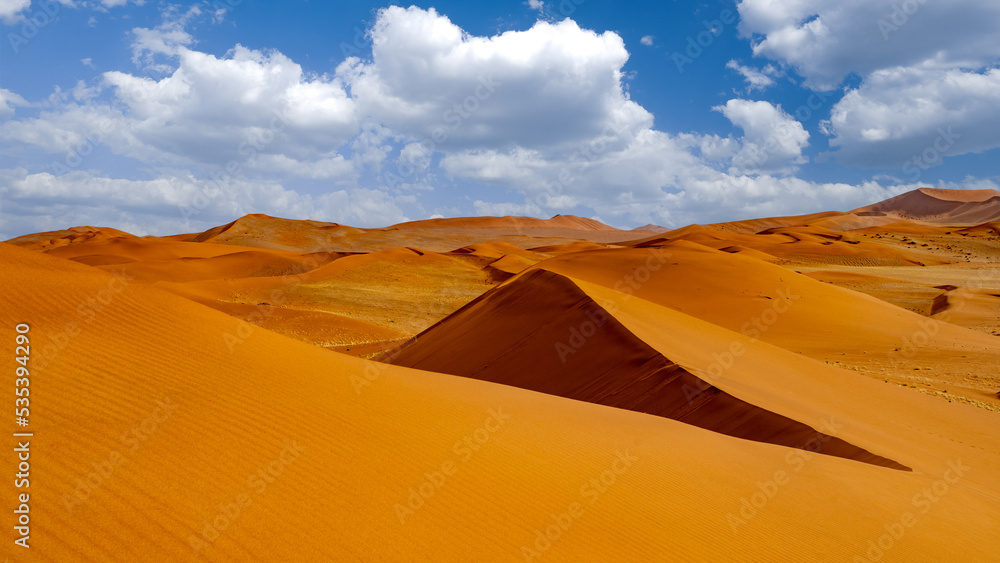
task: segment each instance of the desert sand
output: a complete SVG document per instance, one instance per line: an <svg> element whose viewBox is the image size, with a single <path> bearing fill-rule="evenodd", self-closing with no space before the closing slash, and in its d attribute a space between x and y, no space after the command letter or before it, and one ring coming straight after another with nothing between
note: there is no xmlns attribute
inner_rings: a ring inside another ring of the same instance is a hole
<svg viewBox="0 0 1000 563"><path fill-rule="evenodd" d="M1000 193L923 189L855 210L666 229L651 225L625 232L582 217L432 219L377 229L251 215L201 233L144 238L103 226L30 234L0 244L0 314L12 350L17 323L31 326L31 555L39 561L127 560L730 561L988 561L998 557L1000 521ZM24 492L7 479L5 499Z"/></svg>

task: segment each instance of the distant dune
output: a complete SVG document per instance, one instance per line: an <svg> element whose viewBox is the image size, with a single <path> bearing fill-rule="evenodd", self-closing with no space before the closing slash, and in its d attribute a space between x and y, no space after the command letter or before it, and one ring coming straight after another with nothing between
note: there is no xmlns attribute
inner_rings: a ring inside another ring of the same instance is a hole
<svg viewBox="0 0 1000 563"><path fill-rule="evenodd" d="M1000 220L1000 192L991 189L977 190L958 190L921 188L881 202L854 210L851 213L863 216L887 216L931 222L956 224L963 223L982 223Z"/></svg>
<svg viewBox="0 0 1000 563"><path fill-rule="evenodd" d="M43 232L16 237L6 242L33 250L45 251L60 247L89 242L95 242L126 237L131 238L135 236L116 229L104 227L99 228L87 226L81 226L58 231Z"/></svg>

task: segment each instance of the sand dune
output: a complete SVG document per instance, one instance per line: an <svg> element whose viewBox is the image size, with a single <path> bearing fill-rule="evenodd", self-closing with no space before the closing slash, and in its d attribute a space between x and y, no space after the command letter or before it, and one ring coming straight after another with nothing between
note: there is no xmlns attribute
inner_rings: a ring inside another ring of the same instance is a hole
<svg viewBox="0 0 1000 563"><path fill-rule="evenodd" d="M431 219L398 224L383 228L363 229L331 223L283 219L258 214L243 217L231 223L213 228L192 238L193 242L209 242L305 252L327 251L346 252L368 252L410 246L437 252L443 252L481 243L502 242L521 248L570 243L582 240L605 243L633 238L644 231L622 231L591 219L561 215L545 220L528 217L480 217L445 219Z"/></svg>
<svg viewBox="0 0 1000 563"><path fill-rule="evenodd" d="M976 411L856 380L865 390L861 404L828 404L849 421L843 435L870 435L867 441L913 462L914 472L896 471L830 456L790 455L788 448L736 439L667 419L472 380L367 363L257 329L231 352L221 337L229 330L229 317L144 284L129 284L90 323L74 317L75 303L111 285L115 278L98 270L0 244L3 324L30 317L40 345L72 321L81 329L36 371L39 397L31 428L46 444L32 455L32 510L47 516L34 521L32 540L39 560L131 560L138 554L158 560L233 559L317 560L372 559L510 560L532 553L556 560L751 559L787 560L860 558L888 530L902 530L905 539L891 541L885 560L986 560L995 554L998 513L996 430ZM634 335L642 331L627 302L616 315ZM811 399L822 385L815 381L802 392ZM866 426L852 422L882 412ZM96 471L95 486L79 485ZM732 391L746 382L732 376Z"/></svg>
<svg viewBox="0 0 1000 563"><path fill-rule="evenodd" d="M535 270L472 303L401 347L382 356L392 364L507 384L564 397L658 415L731 436L792 447L802 446L818 433L816 429L722 392L639 340L570 279L544 270ZM823 433L824 453L898 469L903 466Z"/></svg>
<svg viewBox="0 0 1000 563"><path fill-rule="evenodd" d="M810 359L682 313L606 287L535 268L467 306L387 356L393 364L462 375L673 418L722 433L788 445L801 444L802 425L815 429L822 427L821 413L832 414L854 429L838 435L849 443L832 447L828 453L895 467L933 464L932 457L920 460L920 454L899 451L896 440L907 440L923 413L935 412L941 423L970 428L993 417L987 412L949 404ZM868 400L887 402L875 412L852 410ZM886 440L879 444L867 433L874 430ZM755 418L778 414L769 425ZM883 420L875 425L864 417Z"/></svg>
<svg viewBox="0 0 1000 563"><path fill-rule="evenodd" d="M943 321L977 329L992 335L1000 335L997 329L997 321L1000 317L1000 291L992 289L961 287L947 285L936 287L942 291L934 300L930 314L935 318Z"/></svg>
<svg viewBox="0 0 1000 563"><path fill-rule="evenodd" d="M493 284L490 272L456 257L409 248L402 248L328 259L339 254L325 253L302 255L305 266L279 275L179 282L158 282L164 289L284 334L354 354L370 354L395 345L400 339L414 335L479 295Z"/></svg>
<svg viewBox="0 0 1000 563"><path fill-rule="evenodd" d="M115 229L104 227L81 226L62 230L36 233L13 238L6 242L32 250L46 251L52 249L88 242L103 241L119 238L134 238L134 235Z"/></svg>
<svg viewBox="0 0 1000 563"><path fill-rule="evenodd" d="M979 223L1000 220L1000 193L995 190L958 190L921 188L881 202L854 210L857 215L887 216L941 223L959 224L966 223Z"/></svg>
<svg viewBox="0 0 1000 563"><path fill-rule="evenodd" d="M920 375L939 390L957 386L976 388L965 393L967 400L994 402L991 389L1000 385L993 366L1000 360L1000 340L948 323L939 323L869 296L818 282L782 267L748 257L713 250L694 243L681 241L650 249L625 249L575 253L556 257L534 266L623 291L805 356L856 369L878 380L912 373L916 367L924 370ZM954 369L957 356L962 358L961 370Z"/></svg>

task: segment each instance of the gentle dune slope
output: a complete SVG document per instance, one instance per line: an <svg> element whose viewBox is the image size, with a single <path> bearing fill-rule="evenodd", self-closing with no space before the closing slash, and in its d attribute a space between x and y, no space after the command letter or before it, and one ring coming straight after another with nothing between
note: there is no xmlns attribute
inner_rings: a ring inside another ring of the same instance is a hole
<svg viewBox="0 0 1000 563"><path fill-rule="evenodd" d="M22 236L11 239L6 242L29 249L43 251L87 242L104 241L119 238L138 238L133 235L116 229L105 227L80 226L58 231L41 232Z"/></svg>
<svg viewBox="0 0 1000 563"><path fill-rule="evenodd" d="M837 435L853 445L908 467L928 471L942 452L960 455L952 440L960 440L967 447L985 443L990 455L1000 455L1000 436L991 413L909 392L784 350L676 311L606 287L533 269L479 299L412 340L391 358L392 363L438 369L580 399L672 416L712 398L717 389L751 406L738 411L727 401L704 405L704 426L727 433L712 422L739 425L728 416L753 416L757 407L784 417L783 427L773 435L767 425L755 428L760 434L738 434L755 440L770 440L782 431L799 432L787 419L819 429L825 416L834 416L845 428ZM936 416L933 431L920 422L924 416ZM712 409L721 408L726 415L712 420ZM684 375L693 376L685 388ZM856 450L848 455L861 457Z"/></svg>
<svg viewBox="0 0 1000 563"><path fill-rule="evenodd" d="M841 264L859 266L889 266L939 264L946 262L939 257L913 249L896 248L871 239L864 239L849 233L837 232L823 227L808 225L798 225L766 229L756 234L734 233L709 228L682 229L675 233L651 237L629 244L637 248L651 248L677 241L686 241L717 249L739 246L749 248L794 263Z"/></svg>
<svg viewBox="0 0 1000 563"><path fill-rule="evenodd" d="M828 456L807 456L782 447L739 440L666 419L465 379L386 366L331 353L263 330L254 331L230 353L224 340L230 318L147 285L126 285L89 322L76 316L76 304L117 284L104 272L0 244L0 314L7 335L15 322L30 321L38 361L50 338L65 345L33 371L32 454L32 554L36 560L191 560L195 544L204 560L468 560L514 560L536 555L553 560L854 560L873 548L883 561L987 560L996 554L1000 512L994 487L998 480L995 425L985 424L960 436L930 401L925 415L900 438L898 448L923 459L935 458L928 471L901 472ZM853 405L856 412L886 408L886 395L876 394ZM73 321L80 332L64 341L56 338ZM354 386L367 371L372 381L357 393ZM13 482L4 484L5 498L13 498ZM70 513L64 502L80 494ZM414 512L399 509L412 500Z"/></svg>
<svg viewBox="0 0 1000 563"><path fill-rule="evenodd" d="M562 229L592 231L617 231L619 230L592 219L569 215L557 215L547 220L530 217L476 217L431 219L397 224L389 228L410 229L437 228L465 228L470 227L484 229L491 229L531 231L554 229Z"/></svg>
<svg viewBox="0 0 1000 563"><path fill-rule="evenodd" d="M303 220L292 220L273 217L261 214L251 214L243 217L231 223L208 230L195 237L193 242L209 242L244 246L313 252L327 250L345 238L362 232L362 230L333 223Z"/></svg>
<svg viewBox="0 0 1000 563"><path fill-rule="evenodd" d="M361 229L330 223L283 219L256 214L243 217L229 224L216 227L194 237L193 241L312 252L321 250L343 252L368 252L404 247L414 247L439 252L445 252L479 243L502 242L521 248L570 243L581 240L608 243L643 236L643 231L622 231L591 219L572 216L558 216L545 220L528 217L480 217L445 219L431 219L398 224L383 228Z"/></svg>
<svg viewBox="0 0 1000 563"><path fill-rule="evenodd" d="M129 237L83 241L77 244L55 248L47 251L49 255L88 263L87 258L93 256L104 256L118 258L122 263L173 260L179 260L187 258L210 258L241 251L255 251L260 249L249 247L236 247L229 245L173 241L154 237ZM294 255L294 253L285 253L285 255Z"/></svg>
<svg viewBox="0 0 1000 563"><path fill-rule="evenodd" d="M473 302L397 350L386 353L384 357L393 364L507 384L564 397L663 416L731 436L792 447L804 447L818 431L799 422L755 406L714 388L640 341L568 278L542 270L535 270ZM822 453L895 468L903 467L836 438L822 435L827 442Z"/></svg>
<svg viewBox="0 0 1000 563"><path fill-rule="evenodd" d="M200 281L180 284L163 284L164 288L213 306L212 303L254 305L265 302L280 308L331 314L354 319L386 328L410 337L479 295L490 287L489 274L467 262L451 256L409 248L401 248L343 257L314 268L279 276ZM357 335L356 343L371 343L362 335ZM352 343L348 338L342 344Z"/></svg>
<svg viewBox="0 0 1000 563"><path fill-rule="evenodd" d="M934 318L944 321L974 328L995 335L999 334L994 327L1000 317L1000 290L979 288L958 287L950 286L937 286L943 292L935 298L931 312Z"/></svg>
<svg viewBox="0 0 1000 563"><path fill-rule="evenodd" d="M869 296L816 281L793 271L740 255L716 251L681 240L655 249L618 249L569 254L553 258L532 267L551 271L617 289L806 356L863 370L868 375L878 378L922 368L929 369L922 375L942 383L971 385L966 375L978 375L980 390L971 400L983 400L1000 386L995 367L1000 360L1000 340L985 334L923 317ZM961 371L956 370L956 358L961 358Z"/></svg>

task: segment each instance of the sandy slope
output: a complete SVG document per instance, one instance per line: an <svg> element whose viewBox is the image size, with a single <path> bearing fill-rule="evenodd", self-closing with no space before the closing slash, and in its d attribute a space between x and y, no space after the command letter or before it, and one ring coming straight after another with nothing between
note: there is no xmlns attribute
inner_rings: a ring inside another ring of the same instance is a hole
<svg viewBox="0 0 1000 563"><path fill-rule="evenodd" d="M282 219L260 214L244 216L231 223L213 228L194 237L194 242L209 242L275 249L296 250L303 252L329 251L344 252L369 252L410 246L437 252L445 252L479 243L500 242L523 248L587 241L609 243L651 234L647 231L625 231L616 229L592 219L561 215L545 220L528 217L484 217L433 219L403 223L383 228L362 229L331 223Z"/></svg>
<svg viewBox="0 0 1000 563"><path fill-rule="evenodd" d="M206 560L468 560L523 560L522 545L552 560L852 560L890 530L900 534L881 560L984 560L996 554L999 514L995 490L997 473L995 425L956 433L957 419L926 416L904 436L895 430L913 422L914 414L885 430L895 449L920 463L917 472L901 472L827 456L791 457L787 448L735 439L670 420L470 380L366 363L258 329L231 353L222 339L229 326L226 316L145 285L128 284L89 322L75 316L75 304L116 285L107 273L0 244L3 327L29 320L38 350L73 321L80 329L34 376L32 483L32 554L39 560L192 560L194 542ZM64 501L90 472L106 469L111 460L126 460L113 468L68 511ZM890 408L872 383L854 406L856 420ZM396 507L422 486L429 496L400 522ZM621 319L637 335L644 328L625 303ZM367 369L372 381L355 392L355 386ZM462 444L478 436L484 442L475 451ZM926 402L932 413L949 405ZM764 498L752 514L744 506ZM732 388L747 384L733 375Z"/></svg>
<svg viewBox="0 0 1000 563"><path fill-rule="evenodd" d="M885 216L952 224L977 223L1000 220L1000 192L988 189L980 190L953 190L926 188L920 188L881 202L854 210L852 213L860 215Z"/></svg>
<svg viewBox="0 0 1000 563"><path fill-rule="evenodd" d="M576 253L556 257L534 266L630 293L737 332L816 359L858 369L876 379L897 377L921 367L923 376L936 384L936 390L964 387L962 395L970 401L995 401L995 394L1000 385L994 366L1000 361L1000 339L985 334L927 318L860 293L821 283L795 272L745 256L716 251L694 243L681 241L650 249L617 249Z"/></svg>
<svg viewBox="0 0 1000 563"><path fill-rule="evenodd" d="M735 437L800 448L818 433L816 429L718 390L634 336L614 316L568 278L543 270L535 270L498 289L483 296L401 347L379 358L394 364L502 383L555 395L662 416ZM904 466L822 433L824 453L898 469Z"/></svg>
<svg viewBox="0 0 1000 563"><path fill-rule="evenodd" d="M44 251L86 242L104 241L119 238L133 238L134 235L115 229L104 227L81 226L63 230L35 233L13 238L6 242L25 248Z"/></svg>

